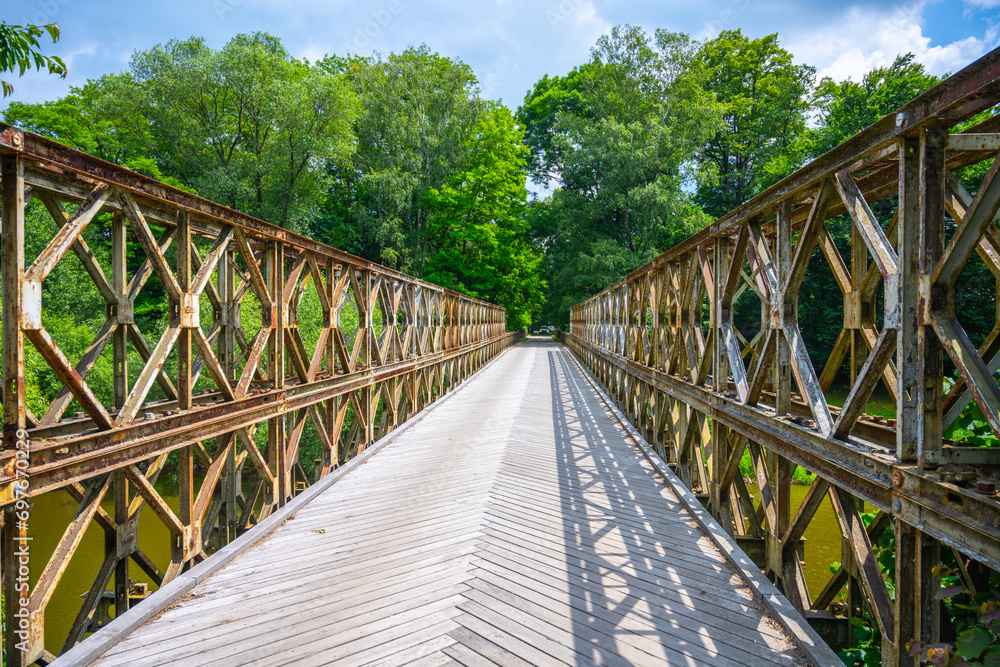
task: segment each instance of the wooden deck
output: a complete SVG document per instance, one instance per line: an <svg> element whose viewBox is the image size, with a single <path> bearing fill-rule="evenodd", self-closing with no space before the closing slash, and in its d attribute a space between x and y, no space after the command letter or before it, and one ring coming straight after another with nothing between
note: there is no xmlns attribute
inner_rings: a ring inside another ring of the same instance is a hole
<svg viewBox="0 0 1000 667"><path fill-rule="evenodd" d="M96 662L100 667L170 665L576 665L806 665L805 655L727 561L675 493L663 485L561 346L532 340L509 350L478 377L368 460L321 493L265 539L237 557L159 615L126 636Z"/></svg>

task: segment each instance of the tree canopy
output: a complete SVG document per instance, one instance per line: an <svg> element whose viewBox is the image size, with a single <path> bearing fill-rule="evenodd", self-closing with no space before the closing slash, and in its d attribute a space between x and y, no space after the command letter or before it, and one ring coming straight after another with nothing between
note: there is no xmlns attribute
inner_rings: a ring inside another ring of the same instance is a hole
<svg viewBox="0 0 1000 667"><path fill-rule="evenodd" d="M465 62L438 54L424 44L386 55L332 54L316 62L294 59L276 37L264 33L240 34L218 50L199 37L171 41L134 54L126 70L91 79L62 98L39 104L9 103L6 121L375 261L507 307L510 327L542 323L567 324L569 307L590 296L938 82L908 53L856 80L814 82L815 71L782 48L776 34L753 38L733 29L701 42L680 33L623 25L596 40L587 60L563 75L546 75L536 82L516 111L482 98L475 73ZM802 306L818 320L834 322L840 315L839 295L829 277L810 275L817 298ZM39 30L2 25L3 36L25 39L30 51L18 51L38 67L50 62L37 53ZM847 250L846 221L829 222L834 239ZM528 197L527 178L548 192L542 197ZM808 334L823 337L820 326Z"/></svg>
<svg viewBox="0 0 1000 667"><path fill-rule="evenodd" d="M65 98L39 104L11 103L5 114L6 121L284 227L313 236L361 256L506 306L510 326L526 327L543 299L540 259L524 214L526 169L523 133L508 109L479 98L477 80L468 65L419 47L383 57L329 56L314 64L291 57L278 39L265 33L239 34L219 50L211 48L201 37L173 41L133 54L126 72L106 74L72 90Z"/></svg>
<svg viewBox="0 0 1000 667"><path fill-rule="evenodd" d="M700 149L698 159L706 176L699 184L696 200L712 217L720 217L799 166L801 156L796 150L798 141L806 131L806 117L810 107L808 99L815 71L812 67L794 63L791 54L779 46L777 33L752 40L737 30L725 31L702 46L698 56L709 73L705 86L724 107L724 128L712 136Z"/></svg>
<svg viewBox="0 0 1000 667"><path fill-rule="evenodd" d="M878 67L865 74L859 83L849 79L839 83L827 77L823 79L816 88L813 104L819 115L819 122L814 138L812 149L814 155L822 154L908 102L940 81L940 77L929 75L921 64L916 61L912 53L898 55L892 64L886 67Z"/></svg>
<svg viewBox="0 0 1000 667"><path fill-rule="evenodd" d="M345 161L353 149L352 121L357 113L357 99L343 77L333 76L311 64L291 58L277 39L264 33L237 36L221 49L210 49L202 38L174 41L134 54L127 72L106 75L72 90L66 98L38 105L12 103L6 114L7 120L103 158L192 189L207 198L279 225L302 231L316 215L325 198L328 177L325 162Z"/></svg>
<svg viewBox="0 0 1000 667"><path fill-rule="evenodd" d="M596 42L589 62L563 77L544 77L527 96L518 116L526 128L532 174L558 186L550 200L533 205L534 227L546 249L545 270L551 287L545 313L547 317L566 322L570 305L601 289L708 222L683 188L695 168L691 161L702 144L722 127L722 108L704 86L708 73L697 56L698 45L685 35L659 30L652 36L635 26L622 26Z"/></svg>

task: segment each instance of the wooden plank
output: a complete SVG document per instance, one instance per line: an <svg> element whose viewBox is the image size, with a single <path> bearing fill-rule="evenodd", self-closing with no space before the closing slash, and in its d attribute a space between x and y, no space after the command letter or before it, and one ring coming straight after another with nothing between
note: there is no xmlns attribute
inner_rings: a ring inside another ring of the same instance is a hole
<svg viewBox="0 0 1000 667"><path fill-rule="evenodd" d="M690 549L696 544L710 544L701 531L682 515L675 519L652 516L646 519L641 515L618 515L602 512L603 508L588 504L567 509L564 516L558 506L546 504L546 499L540 499L537 495L530 493L517 493L496 489L492 493L489 513L508 512L523 517L529 517L543 523L550 523L555 529L564 520L588 522L614 521L617 529L624 534L639 536L652 536L658 534L683 535L691 541L677 542L674 547L681 549ZM529 508L523 505L528 502L533 503Z"/></svg>
<svg viewBox="0 0 1000 667"><path fill-rule="evenodd" d="M532 613L527 613L493 598L479 596L483 602L472 600L460 605L460 609L514 638L526 642L550 655L549 660L555 659L571 664L595 662L604 665L623 665L696 662L721 667L737 667L746 663L728 658L706 637L691 633L686 637L694 637L696 643L687 641L684 632L669 633L664 626L640 633L630 631L628 627L635 614L622 613L618 624L607 622L602 626L608 633L596 632L595 626L600 625L594 617L575 610L567 615L564 611L550 622ZM776 662L772 656L762 661L758 652L755 663ZM742 657L743 652L725 647ZM468 622L459 617L459 622L468 627Z"/></svg>
<svg viewBox="0 0 1000 667"><path fill-rule="evenodd" d="M183 623L154 621L152 626L157 626L157 632L143 635L142 641L127 641L117 655L134 660L163 654L175 659L181 655L198 655L203 664L210 661L216 648L224 650L263 648L271 638L260 636L258 629L270 628L278 632L283 622L294 623L303 645L306 632L325 623L333 630L347 631L371 622L376 622L406 610L431 604L465 590L462 571L444 577L428 577L415 586L395 590L371 591L371 595L350 596L342 599L335 595L324 595L321 588L316 596L307 593L294 598L294 603L286 605L268 604L269 598L248 601L235 608L230 605L212 615L212 625L198 624L198 618L185 618ZM293 639L284 633L277 632L278 636Z"/></svg>
<svg viewBox="0 0 1000 667"><path fill-rule="evenodd" d="M504 667L531 667L543 664L566 664L553 661L543 653L524 643L516 640L508 643L518 645L511 647L519 652L515 653L490 640L501 638L498 633L487 627L483 628L483 624L477 623L474 618L463 614L456 619L463 626L450 634L457 642L486 659L486 664L497 665ZM521 657L523 655L532 659L542 655L542 661L529 662ZM482 635L464 624L469 624L484 631L487 636ZM445 652L453 654L450 649Z"/></svg>
<svg viewBox="0 0 1000 667"><path fill-rule="evenodd" d="M387 549L377 555L356 551L346 551L346 555L339 559L323 558L324 548L321 544L309 554L317 563L336 567L338 574L346 576L356 571L367 571L386 563L418 562L423 558L432 558L439 553L455 553L469 545L475 536L475 531L470 531L469 535L461 535L444 537L440 534L424 532L421 539L397 545L392 549ZM247 563L248 567L239 571L233 570L232 578L239 579L251 577L260 584L266 581L266 575L274 569L274 562L262 560L255 563ZM285 562L287 568L293 575L298 567ZM286 573L282 572L271 576L283 577ZM220 577L220 582L225 581ZM269 553L268 559L272 557Z"/></svg>
<svg viewBox="0 0 1000 667"><path fill-rule="evenodd" d="M318 568L301 573L299 577L283 579L255 587L249 586L233 593L228 586L222 588L214 580L198 593L206 598L196 605L182 606L171 612L171 628L187 617L196 622L198 617L229 611L234 606L241 606L248 603L260 604L262 599L279 594L292 601L299 595L316 600L321 594L328 594L344 601L351 599L369 599L383 595L394 595L406 589L413 589L431 581L448 582L451 575L457 577L456 581L464 581L470 568L474 549L448 550L445 554L416 561L401 561L368 570L349 572L332 579L328 570ZM157 637L161 629L151 629L143 635L143 642ZM174 629L163 629L163 632L174 633ZM219 595L223 591L228 595Z"/></svg>
<svg viewBox="0 0 1000 667"><path fill-rule="evenodd" d="M464 665L466 667L496 667L496 663L456 640L456 643L442 651L447 655L451 657L456 664Z"/></svg>
<svg viewBox="0 0 1000 667"><path fill-rule="evenodd" d="M462 591L465 587L457 587L418 597L409 597L403 605L392 608L392 612L373 620L364 615L338 622L335 618L320 617L297 623L295 633L286 634L276 641L274 635L261 637L262 647L247 651L240 651L233 657L231 646L221 647L226 656L221 660L199 663L205 667L216 665L247 664L247 661L257 660L260 666L295 663L307 656L323 651L328 659L338 658L342 655L350 655L364 647L375 645L391 637L406 633L408 625L439 621L455 614L455 606L463 599L459 593L447 595L450 591ZM286 627L288 619L281 619L275 628Z"/></svg>
<svg viewBox="0 0 1000 667"><path fill-rule="evenodd" d="M456 642L448 633L460 627L456 622L449 620L419 630L355 654L346 659L330 661L324 653L317 654L315 662L299 664L309 664L322 665L335 664L339 667L357 667L362 665L366 667L427 666L445 664L451 660L441 652Z"/></svg>
<svg viewBox="0 0 1000 667"><path fill-rule="evenodd" d="M602 588L613 581L615 585L671 604L670 608L681 614L678 604L689 609L704 608L712 612L698 612L695 616L704 617L728 611L745 615L754 603L751 592L736 581L717 580L710 583L727 592L707 590L710 582L695 577L683 578L673 569L663 572L661 577L653 573L637 571L626 572L614 562L604 564L603 570L609 573L607 582L595 575L595 565L569 562L555 551L544 553L528 550L522 545L506 542L502 544L485 543L479 556L484 560L479 566L503 574L505 570L523 571L531 580L564 589L572 582L595 581L594 588Z"/></svg>
<svg viewBox="0 0 1000 667"><path fill-rule="evenodd" d="M626 538L615 534L617 524L613 519L596 522L589 529L576 523L575 528L560 535L553 533L559 528L548 526L529 517L511 519L497 515L489 515L490 523L484 531L484 540L499 537L517 541L538 540L539 546L562 551L582 561L598 563L613 559L634 559L643 561L650 567L657 566L682 570L694 576L709 578L732 573L708 543L701 548L680 548L670 542L651 535L632 534ZM700 559L706 562L696 562Z"/></svg>
<svg viewBox="0 0 1000 667"><path fill-rule="evenodd" d="M623 629L646 636L678 635L686 641L728 647L729 652L738 651L775 661L774 652L768 648L766 641L753 629L721 623L715 626L691 621L683 616L672 614L657 607L654 600L644 597L631 597L604 601L606 606L595 605L589 597L567 593L551 597L552 589L532 587L477 569L469 584L473 589L465 596L492 607L491 598L556 625L572 618L578 623L585 621L587 627L612 638L620 636ZM672 645L672 640L664 640Z"/></svg>

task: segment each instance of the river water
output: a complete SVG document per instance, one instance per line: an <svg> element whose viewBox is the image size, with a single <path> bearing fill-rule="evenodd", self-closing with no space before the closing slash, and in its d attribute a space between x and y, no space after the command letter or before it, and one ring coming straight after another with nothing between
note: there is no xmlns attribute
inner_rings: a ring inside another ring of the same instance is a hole
<svg viewBox="0 0 1000 667"><path fill-rule="evenodd" d="M48 606L45 619L46 634L45 649L58 654L82 604L83 599L97 575L104 559L104 530L92 521L54 594ZM79 505L66 491L60 490L34 497L29 527L31 580L33 586L62 536L62 532L72 519ZM169 561L170 551L169 532L162 522L147 508L143 508L139 518L139 547L163 570ZM157 489L176 514L179 508L177 489L158 482ZM130 577L133 581L153 583L135 563L130 561ZM113 490L106 495L101 507L114 516Z"/></svg>

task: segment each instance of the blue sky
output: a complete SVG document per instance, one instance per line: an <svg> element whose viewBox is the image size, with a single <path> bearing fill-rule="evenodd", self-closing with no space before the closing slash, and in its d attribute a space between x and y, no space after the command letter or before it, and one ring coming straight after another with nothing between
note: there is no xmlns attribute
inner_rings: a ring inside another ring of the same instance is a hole
<svg viewBox="0 0 1000 667"><path fill-rule="evenodd" d="M14 81L16 101L36 102L59 97L69 89L103 73L126 70L131 53L177 38L203 35L213 47L220 47L236 33L263 30L279 36L292 55L314 59L329 53L387 53L425 42L434 51L466 61L478 75L484 97L499 98L516 109L533 83L544 74L560 75L586 60L593 42L615 24L629 23L708 37L723 29L740 28L753 38L777 31L781 42L799 61L815 66L821 75L858 78L873 67L890 63L898 53L912 51L935 75L957 70L1000 45L1000 0L938 0L874 1L853 4L792 0L642 0L483 0L463 3L441 0L188 0L145 2L112 0L5 0L0 19L12 24L58 22L64 34L58 45L47 45L45 52L62 56L71 69L66 81L34 72Z"/></svg>

